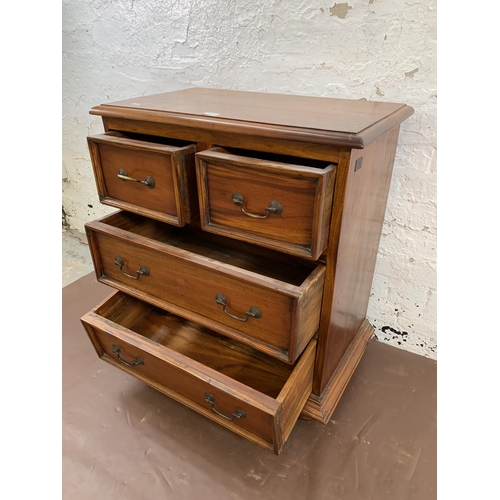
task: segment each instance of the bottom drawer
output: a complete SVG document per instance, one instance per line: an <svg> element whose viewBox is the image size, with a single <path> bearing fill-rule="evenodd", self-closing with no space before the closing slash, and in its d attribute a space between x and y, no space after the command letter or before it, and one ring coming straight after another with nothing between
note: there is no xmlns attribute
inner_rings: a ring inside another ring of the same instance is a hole
<svg viewBox="0 0 500 500"><path fill-rule="evenodd" d="M103 302L81 318L83 324L99 356L105 360L198 412L214 420L242 436L278 454L289 435L311 391L316 342L312 339L294 367L279 361L242 344L237 343L199 325L162 310L121 292L115 292Z"/></svg>

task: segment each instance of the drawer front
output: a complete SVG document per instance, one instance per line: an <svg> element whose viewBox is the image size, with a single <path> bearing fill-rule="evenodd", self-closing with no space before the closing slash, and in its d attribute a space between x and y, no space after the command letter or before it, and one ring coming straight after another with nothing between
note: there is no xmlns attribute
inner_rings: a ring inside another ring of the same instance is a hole
<svg viewBox="0 0 500 500"><path fill-rule="evenodd" d="M182 227L199 212L195 198L196 186L194 159L195 145L179 147L131 139L114 133L87 137L99 196L102 203L126 210Z"/></svg>
<svg viewBox="0 0 500 500"><path fill-rule="evenodd" d="M99 281L229 336L289 363L294 363L318 328L324 275L324 266L318 263L304 287L281 284L276 280L246 272L197 255L180 252L166 244L158 244L155 248L139 243L140 239L127 232L121 237L96 231L91 227L99 224L90 224L86 226L97 276Z"/></svg>
<svg viewBox="0 0 500 500"><path fill-rule="evenodd" d="M105 360L200 413L214 420L244 437L278 453L289 436L311 390L316 344L314 338L309 344L297 364L290 367L233 341L228 340L196 324L170 314L121 292L116 292L80 319L98 355Z"/></svg>
<svg viewBox="0 0 500 500"><path fill-rule="evenodd" d="M202 225L205 230L297 255L317 259L326 248L329 228L336 166L330 165L320 168L294 165L228 154L221 148L196 153L196 161Z"/></svg>
<svg viewBox="0 0 500 500"><path fill-rule="evenodd" d="M188 261L182 260L170 255L160 254L152 250L114 239L106 235L97 235L97 243L102 264L103 275L119 282L156 297L162 298L175 305L199 314L284 350L288 347L291 328L291 320L292 298L274 291L252 285ZM228 302L227 310L239 317L245 317L244 313L252 307L258 307L263 315L259 318L250 318L245 322L237 320L224 313L222 304L217 303L216 298L218 294L224 295ZM117 256L121 257L125 264L122 270L135 277L141 266L146 266L150 272L148 276L141 275L139 279L134 279L123 274L115 261Z"/></svg>
<svg viewBox="0 0 500 500"><path fill-rule="evenodd" d="M229 418L239 409L244 411L246 418L234 418L233 422L225 421L224 423L231 428L238 427L246 430L272 444L274 440L273 435L273 424L275 417L276 408L267 408L257 407L255 403L238 396L238 389L229 387L219 383L214 378L216 372L205 368L201 364L195 369L191 360L175 353L165 354L162 348L144 344L142 339L124 335L119 336L112 329L107 332L95 328L93 332L104 355L135 376L144 377L157 383L192 403L196 411L205 410L205 415L220 421L225 419L217 415L212 409L212 405L205 399L205 393L212 395L214 399L214 408L219 412Z"/></svg>

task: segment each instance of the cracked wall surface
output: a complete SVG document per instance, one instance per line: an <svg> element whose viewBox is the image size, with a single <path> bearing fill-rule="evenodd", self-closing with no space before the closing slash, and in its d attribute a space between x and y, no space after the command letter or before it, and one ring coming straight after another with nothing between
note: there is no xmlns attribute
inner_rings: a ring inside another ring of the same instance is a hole
<svg viewBox="0 0 500 500"><path fill-rule="evenodd" d="M102 132L101 119L88 114L90 107L101 103L196 86L407 103L415 109L415 114L402 124L393 176L368 313L379 340L432 358L436 357L436 72L436 1L356 0L340 3L311 0L256 0L250 3L239 0L147 0L63 0L63 168L67 175L63 183L63 205L67 220L76 229L83 230L84 223L114 211L98 202L85 136Z"/></svg>

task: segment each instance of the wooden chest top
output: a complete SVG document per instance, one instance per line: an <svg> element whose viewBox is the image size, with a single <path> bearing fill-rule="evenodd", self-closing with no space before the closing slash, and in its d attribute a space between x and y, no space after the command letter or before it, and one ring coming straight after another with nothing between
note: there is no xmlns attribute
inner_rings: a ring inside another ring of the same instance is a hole
<svg viewBox="0 0 500 500"><path fill-rule="evenodd" d="M334 145L361 148L372 142L388 130L401 122L413 113L413 109L405 104L306 96L200 88L190 88L185 90L145 96L100 105L93 108L90 113L103 116L177 124L187 126L204 124L208 126L225 127L230 131L244 133L256 133L279 129L283 138L315 142Z"/></svg>

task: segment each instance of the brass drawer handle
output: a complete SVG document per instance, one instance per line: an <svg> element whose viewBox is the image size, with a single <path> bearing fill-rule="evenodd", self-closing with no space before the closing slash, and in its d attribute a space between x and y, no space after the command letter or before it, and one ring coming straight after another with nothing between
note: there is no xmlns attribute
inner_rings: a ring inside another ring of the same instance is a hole
<svg viewBox="0 0 500 500"><path fill-rule="evenodd" d="M122 169L120 169L117 175L119 179L126 181L131 181L139 183L145 185L151 189L155 188L155 182L153 178L149 176L148 176L143 180L139 180L128 176L126 171Z"/></svg>
<svg viewBox="0 0 500 500"><path fill-rule="evenodd" d="M132 279L138 280L139 279L141 275L147 276L151 275L149 269L145 266L141 265L138 271L136 271L136 276L127 273L127 272L123 271L124 262L122 258L120 256L116 256L115 259L114 263L120 267L120 271L126 276Z"/></svg>
<svg viewBox="0 0 500 500"><path fill-rule="evenodd" d="M138 356L134 359L132 363L130 363L126 361L120 357L121 351L121 349L116 345L112 345L112 352L117 355L118 360L123 364L133 368L137 366L138 365L143 365L145 364L142 358L138 357Z"/></svg>
<svg viewBox="0 0 500 500"><path fill-rule="evenodd" d="M280 215L283 209L282 205L277 201L271 201L268 207L264 207L265 215L254 214L246 211L244 207L245 200L243 195L239 193L233 193L232 197L232 201L235 205L240 207L242 213L248 216L253 218L264 219L268 218L270 214Z"/></svg>
<svg viewBox="0 0 500 500"><path fill-rule="evenodd" d="M237 408L232 414L231 417L229 417L218 411L215 407L215 398L211 393L205 392L204 394L205 398L205 402L206 401L211 404L212 410L215 413L221 417L229 421L233 421L236 418L246 418L246 413L242 410Z"/></svg>
<svg viewBox="0 0 500 500"><path fill-rule="evenodd" d="M257 319L262 318L262 312L258 307L254 306L250 307L249 311L245 312L245 317L243 318L235 315L227 311L226 306L227 308L227 298L222 294L216 294L216 303L222 305L224 313L232 318L242 322L247 322L250 317Z"/></svg>

